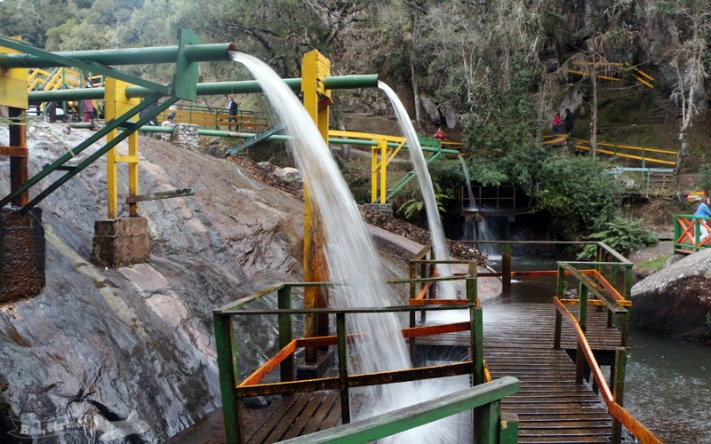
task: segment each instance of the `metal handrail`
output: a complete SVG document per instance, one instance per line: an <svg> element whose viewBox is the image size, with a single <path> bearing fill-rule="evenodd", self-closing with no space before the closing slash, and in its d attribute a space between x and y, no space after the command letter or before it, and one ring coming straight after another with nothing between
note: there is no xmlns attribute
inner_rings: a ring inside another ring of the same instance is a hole
<svg viewBox="0 0 711 444"><path fill-rule="evenodd" d="M572 326L576 335L578 346L578 358L583 356L588 365L610 414L616 421L623 425L638 439L644 444L660 444L664 442L655 434L635 418L617 402L622 392L621 388L624 382L624 365L619 365L620 362L626 362L627 351L625 347L618 347L616 359L617 363L614 381L615 388L614 393L610 389L595 358L594 354L587 340L583 327L558 297L554 297L554 304L558 313ZM613 442L620 442L619 432L613 438ZM582 383L582 373L579 367L578 376ZM581 308L583 303L581 300Z"/></svg>
<svg viewBox="0 0 711 444"><path fill-rule="evenodd" d="M674 242L673 244L674 252L689 253L701 250L706 248L711 247L711 235L702 240L700 235L702 226L711 234L711 218L699 217L688 214L673 214L674 224Z"/></svg>
<svg viewBox="0 0 711 444"><path fill-rule="evenodd" d="M496 380L422 403L383 414L368 419L339 426L330 429L296 438L280 441L284 444L364 443L387 437L455 414L476 408L489 406L496 412L501 399L514 394L518 391L519 385L518 379L507 376ZM498 442L515 442L517 435L515 428L508 426L499 428ZM496 427L499 420L499 415L491 415L490 422L487 427Z"/></svg>
<svg viewBox="0 0 711 444"><path fill-rule="evenodd" d="M327 283L286 283L268 288L214 310L214 323L227 442L240 442L239 415L238 403L241 396L257 396L261 394L294 393L304 391L339 389L341 397L341 413L344 424L350 421L350 410L348 392L350 387L405 381L462 374L474 374L474 384L484 383L483 352L481 347L483 331L481 312L476 295L476 274L465 276L391 281L392 284L413 284L420 282L452 281L465 279L468 298L465 302L470 311L470 322L404 329L403 336L408 338L461 331L469 331L472 336L472 360L444 365L373 374L349 375L346 366L346 343L360 340L366 333L347 335L345 327L346 315L358 313L401 312L452 310L462 310L462 305L372 307L328 309L323 308L291 309L291 289L297 287L332 286L339 284ZM240 315L261 315L265 314L277 315L279 319L279 351L270 359L242 382L238 381L236 350L232 322L234 317ZM339 376L301 381L294 381L294 355L296 348L337 345L339 360ZM293 318L294 314L336 314L337 336L293 339ZM278 298L278 310L246 310L246 305L275 293ZM262 378L278 367L280 368L281 384L258 384ZM480 428L482 442L494 442L486 440L485 428ZM486 415L477 413L477 417L486 417ZM414 339L409 346L415 347Z"/></svg>

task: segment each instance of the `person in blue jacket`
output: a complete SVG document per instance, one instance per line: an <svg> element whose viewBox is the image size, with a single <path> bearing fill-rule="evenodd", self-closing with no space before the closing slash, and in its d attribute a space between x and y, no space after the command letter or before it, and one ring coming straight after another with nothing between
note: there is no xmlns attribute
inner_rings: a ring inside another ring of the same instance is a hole
<svg viewBox="0 0 711 444"><path fill-rule="evenodd" d="M694 214L695 217L700 217L711 218L711 211L708 205L709 201L708 197L705 196L701 198L700 203L696 210ZM709 233L703 222L699 220L699 228L700 234L699 239L699 243L701 243L708 237Z"/></svg>

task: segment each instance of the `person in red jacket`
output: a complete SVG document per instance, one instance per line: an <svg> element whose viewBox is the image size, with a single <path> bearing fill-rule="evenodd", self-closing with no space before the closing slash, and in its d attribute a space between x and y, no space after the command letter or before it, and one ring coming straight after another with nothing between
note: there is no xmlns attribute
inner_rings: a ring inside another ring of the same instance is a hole
<svg viewBox="0 0 711 444"><path fill-rule="evenodd" d="M445 141L443 140L447 137L446 136L440 126L435 133L434 136L434 138L440 140L440 142Z"/></svg>
<svg viewBox="0 0 711 444"><path fill-rule="evenodd" d="M552 126L552 130L554 134L558 134L561 130L560 126L562 122L561 118L560 113L557 112L554 117Z"/></svg>

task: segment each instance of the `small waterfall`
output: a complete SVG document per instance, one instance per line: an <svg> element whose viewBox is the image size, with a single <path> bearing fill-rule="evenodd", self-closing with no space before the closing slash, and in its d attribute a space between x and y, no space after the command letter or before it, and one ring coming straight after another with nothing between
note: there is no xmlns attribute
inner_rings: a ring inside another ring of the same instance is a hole
<svg viewBox="0 0 711 444"><path fill-rule="evenodd" d="M327 260L332 281L347 284L330 289L331 305L342 307L380 307L394 305L394 299L382 273L382 265L353 198L327 146L317 128L297 97L270 67L255 57L237 52L230 52L231 59L244 65L259 83L265 95L292 137L289 144L322 220L328 242ZM370 373L404 369L412 367L397 317L392 313L347 316L349 332L367 332L370 340L366 339L350 344L349 371L353 373ZM356 413L360 419L428 400L463 388L449 380L439 379L362 388L369 404ZM458 442L458 429L467 427L456 422L459 418L446 419L399 434L381 442L412 443L443 443Z"/></svg>
<svg viewBox="0 0 711 444"><path fill-rule="evenodd" d="M465 213L465 219L463 223L463 240L472 242L481 241L492 241L501 240L501 230L499 224L490 216L486 216L487 206L482 206L478 212ZM501 258L501 249L497 244L477 243L473 245L477 250L484 254L491 260L496 260Z"/></svg>
<svg viewBox="0 0 711 444"><path fill-rule="evenodd" d="M449 260L450 256L439 212L437 206L434 189L424 156L416 132L404 107L396 93L386 84L379 81L378 85L386 94L391 101L402 133L407 142L409 153L416 172L427 215L428 227L431 233L434 254L437 260ZM445 299L456 299L456 287L449 282L442 282L437 285L441 292L440 296ZM450 264L441 264L437 266L440 276L453 276Z"/></svg>
<svg viewBox="0 0 711 444"><path fill-rule="evenodd" d="M476 212L479 209L474 198L471 182L468 169L465 161L463 156L459 155L458 158L462 167L468 194L468 204L463 209L466 211Z"/></svg>

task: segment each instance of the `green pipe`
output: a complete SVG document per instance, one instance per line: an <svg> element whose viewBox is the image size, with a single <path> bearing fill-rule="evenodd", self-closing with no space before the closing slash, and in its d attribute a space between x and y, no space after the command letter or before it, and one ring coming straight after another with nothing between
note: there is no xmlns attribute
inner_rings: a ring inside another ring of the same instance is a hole
<svg viewBox="0 0 711 444"><path fill-rule="evenodd" d="M202 136L225 137L235 137L249 139L257 136L257 133L236 132L228 131L204 129L198 129L198 135ZM329 143L336 144L346 144L370 146L376 146L377 142L366 140L359 140L339 138L329 138ZM163 133L171 133L174 129L167 127L145 125L140 128L140 131ZM440 152L444 154L451 154L460 155L459 151L454 150L438 149L426 147L421 147L424 152ZM291 139L291 136L285 135L273 135L266 138L271 141L287 141ZM76 122L69 125L76 128L91 128L91 123ZM393 143L388 146L399 146L397 143ZM407 149L407 144L402 147Z"/></svg>
<svg viewBox="0 0 711 444"><path fill-rule="evenodd" d="M105 94L105 88L86 88L82 89L50 91L34 91L29 93L29 103L34 104L57 101L96 99L103 99ZM197 95L245 94L250 93L258 93L262 91L261 87L257 81L236 81L234 82L223 82L201 83L197 84ZM324 81L326 89L343 89L375 87L378 81L377 75L361 75L326 77ZM130 86L125 89L127 97L132 98L149 96L153 91L147 88L138 86ZM282 79L293 90L301 90L301 78Z"/></svg>
<svg viewBox="0 0 711 444"><path fill-rule="evenodd" d="M110 66L121 65L171 63L175 63L179 52L179 46L171 46L167 47L130 48L122 49L55 52L56 55ZM188 62L229 60L228 52L237 50L235 43L224 43L220 44L208 44L188 45L185 49L185 54ZM41 57L24 54L1 54L0 59L0 67L7 68L49 68L61 65Z"/></svg>

